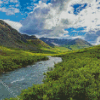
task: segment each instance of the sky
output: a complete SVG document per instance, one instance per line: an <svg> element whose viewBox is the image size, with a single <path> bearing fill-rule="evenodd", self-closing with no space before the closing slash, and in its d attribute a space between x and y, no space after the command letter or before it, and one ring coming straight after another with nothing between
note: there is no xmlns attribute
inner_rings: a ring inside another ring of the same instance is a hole
<svg viewBox="0 0 100 100"><path fill-rule="evenodd" d="M72 39L79 38L83 39L94 45L96 45L100 44L100 0L0 0L0 19L4 20L6 22L21 33L22 34L34 35L38 37L42 37L61 38Z"/></svg>

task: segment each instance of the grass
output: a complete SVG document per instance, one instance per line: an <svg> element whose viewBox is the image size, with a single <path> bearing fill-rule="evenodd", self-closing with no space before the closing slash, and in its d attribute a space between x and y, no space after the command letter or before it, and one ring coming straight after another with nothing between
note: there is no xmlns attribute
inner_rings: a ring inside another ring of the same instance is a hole
<svg viewBox="0 0 100 100"><path fill-rule="evenodd" d="M38 61L40 60L44 60L49 59L45 56L53 56L59 54L61 52L61 48L56 47L54 48L43 48L40 50L40 54L39 51L28 51L30 50L25 51L17 48L9 48L1 46L0 47L0 73L4 72L11 71L18 68L25 67L28 65L33 64L33 63ZM63 50L67 52L67 49ZM62 52L63 54L63 51Z"/></svg>
<svg viewBox="0 0 100 100"><path fill-rule="evenodd" d="M18 68L25 67L28 65L40 60L44 60L48 59L46 56L46 55L39 53L34 53L27 51L12 49L1 46L0 47L0 73L4 72L11 71Z"/></svg>
<svg viewBox="0 0 100 100"><path fill-rule="evenodd" d="M100 100L100 46L95 46L93 47L87 48L75 51L70 52L65 54L59 54L56 56L61 56L63 60L61 63L56 64L54 70L52 70L46 73L44 73L46 76L47 77L43 80L44 84L36 85L34 85L31 87L22 91L22 93L18 96L20 99L21 100ZM15 98L11 98L8 100L18 100Z"/></svg>
<svg viewBox="0 0 100 100"><path fill-rule="evenodd" d="M71 50L75 50L73 51L78 50L84 48L88 48L90 46L86 45L83 46L79 45L69 45L65 46L65 47Z"/></svg>
<svg viewBox="0 0 100 100"><path fill-rule="evenodd" d="M50 54L56 54L65 53L70 51L72 51L65 47L60 47L54 46L56 47L51 48L53 47L48 48L44 48L44 47L41 48L41 52L45 54L45 53Z"/></svg>

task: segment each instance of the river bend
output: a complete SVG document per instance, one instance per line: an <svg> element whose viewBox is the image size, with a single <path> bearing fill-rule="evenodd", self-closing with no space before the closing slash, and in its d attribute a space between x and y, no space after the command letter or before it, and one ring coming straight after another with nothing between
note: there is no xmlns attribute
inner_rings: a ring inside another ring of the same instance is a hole
<svg viewBox="0 0 100 100"><path fill-rule="evenodd" d="M50 57L49 55L49 60L44 61L40 61L34 64L35 65L30 65L26 67L22 68L9 72L5 73L1 75L0 76L0 100L4 99L5 98L15 97L15 95L19 95L20 94L22 89L27 89L27 88L32 86L32 84L40 84L44 83L42 81L44 77L43 73L48 71L48 67L54 67L54 64L62 61L63 60L59 57Z"/></svg>

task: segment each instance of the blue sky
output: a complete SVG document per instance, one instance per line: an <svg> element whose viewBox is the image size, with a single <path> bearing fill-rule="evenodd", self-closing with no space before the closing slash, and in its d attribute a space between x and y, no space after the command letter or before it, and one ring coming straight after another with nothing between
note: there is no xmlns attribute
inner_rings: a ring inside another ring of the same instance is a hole
<svg viewBox="0 0 100 100"><path fill-rule="evenodd" d="M0 0L0 19L4 20L6 22L14 28L18 30L21 34L35 35L38 37L46 37L65 38L70 39L81 38L95 45L100 44L100 33L99 35L100 29L100 16L99 18L100 12L100 2L97 0Z"/></svg>

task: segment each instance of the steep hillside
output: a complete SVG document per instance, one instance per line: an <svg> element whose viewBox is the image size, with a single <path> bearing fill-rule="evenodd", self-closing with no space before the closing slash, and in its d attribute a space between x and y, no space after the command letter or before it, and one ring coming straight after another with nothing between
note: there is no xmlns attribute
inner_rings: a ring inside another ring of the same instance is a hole
<svg viewBox="0 0 100 100"><path fill-rule="evenodd" d="M4 46L9 47L17 48L27 50L36 50L36 51L40 49L40 47L44 46L45 47L49 47L47 44L42 41L38 39L34 36L23 35L21 34L16 30L11 27L11 26L4 22L5 21L0 20L0 45Z"/></svg>
<svg viewBox="0 0 100 100"><path fill-rule="evenodd" d="M46 44L46 43L32 35L33 36L29 36L25 34L22 34L22 37L26 40L28 44L30 44L34 46L43 47L48 47L49 49L49 45Z"/></svg>

